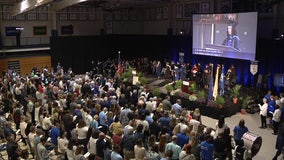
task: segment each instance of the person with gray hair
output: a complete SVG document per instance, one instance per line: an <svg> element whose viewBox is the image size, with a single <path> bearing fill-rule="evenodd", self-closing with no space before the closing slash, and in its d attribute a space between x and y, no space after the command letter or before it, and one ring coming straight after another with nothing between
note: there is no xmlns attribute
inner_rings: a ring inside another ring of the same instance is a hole
<svg viewBox="0 0 284 160"><path fill-rule="evenodd" d="M173 153L172 158L171 160L177 160L179 159L179 155L181 151L181 147L178 145L177 144L178 137L175 135L173 135L172 138L172 142L168 143L165 148L165 152L166 154L168 150L172 150Z"/></svg>
<svg viewBox="0 0 284 160"><path fill-rule="evenodd" d="M184 146L184 145L189 143L190 138L187 134L188 130L188 128L181 128L180 133L179 133L175 136L177 136L177 143L182 149Z"/></svg>
<svg viewBox="0 0 284 160"><path fill-rule="evenodd" d="M172 105L172 109L175 110L175 114L179 116L181 113L182 112L181 99L177 99L175 104Z"/></svg>

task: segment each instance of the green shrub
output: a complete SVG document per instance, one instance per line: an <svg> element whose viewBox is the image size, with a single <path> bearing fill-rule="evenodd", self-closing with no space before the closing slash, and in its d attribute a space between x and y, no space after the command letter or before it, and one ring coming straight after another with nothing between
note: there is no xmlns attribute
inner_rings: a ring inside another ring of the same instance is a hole
<svg viewBox="0 0 284 160"><path fill-rule="evenodd" d="M159 97L161 93L161 91L159 87L158 87L154 89L153 92L153 96Z"/></svg>
<svg viewBox="0 0 284 160"><path fill-rule="evenodd" d="M175 88L178 89L182 89L182 80L177 80L175 83Z"/></svg>
<svg viewBox="0 0 284 160"><path fill-rule="evenodd" d="M146 77L142 76L143 77L139 77L139 82L142 84L140 85L144 85L148 82L147 81Z"/></svg>
<svg viewBox="0 0 284 160"><path fill-rule="evenodd" d="M217 106L220 105L224 105L225 104L225 100L224 97L220 96L217 96L215 102L215 103Z"/></svg>
<svg viewBox="0 0 284 160"><path fill-rule="evenodd" d="M165 86L165 89L168 91L166 92L170 92L174 90L174 86L173 88L172 84L169 84Z"/></svg>
<svg viewBox="0 0 284 160"><path fill-rule="evenodd" d="M197 87L196 83L192 83L189 87L189 89L188 87L189 91L193 93L194 95L197 91Z"/></svg>
<svg viewBox="0 0 284 160"><path fill-rule="evenodd" d="M232 98L238 98L240 93L240 88L241 90L242 85L236 84L233 88L230 93Z"/></svg>
<svg viewBox="0 0 284 160"><path fill-rule="evenodd" d="M242 109L246 109L248 106L248 101L252 99L251 98L253 97L249 96L245 98L244 98L242 102Z"/></svg>

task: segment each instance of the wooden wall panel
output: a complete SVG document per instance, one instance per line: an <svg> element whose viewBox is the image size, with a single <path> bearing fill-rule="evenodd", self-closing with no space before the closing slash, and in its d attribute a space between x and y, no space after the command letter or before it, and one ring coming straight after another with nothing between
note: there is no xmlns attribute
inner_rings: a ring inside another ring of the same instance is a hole
<svg viewBox="0 0 284 160"><path fill-rule="evenodd" d="M37 67L41 72L42 67L45 66L50 70L51 66L51 57L49 56L35 56L33 57L26 57L20 58L21 73L22 75L29 74L31 73L31 69L34 67Z"/></svg>
<svg viewBox="0 0 284 160"><path fill-rule="evenodd" d="M0 72L1 72L8 69L8 61L20 61L20 72L22 76L27 75L25 74L30 74L33 67L37 67L41 72L42 67L45 66L50 70L51 66L51 58L49 55L46 55L42 56L38 56L20 57L12 58L0 59Z"/></svg>
<svg viewBox="0 0 284 160"><path fill-rule="evenodd" d="M4 71L4 70L7 71L8 68L7 59L0 59L0 72L1 72L1 74L2 74L2 71ZM2 76L2 75L1 75Z"/></svg>

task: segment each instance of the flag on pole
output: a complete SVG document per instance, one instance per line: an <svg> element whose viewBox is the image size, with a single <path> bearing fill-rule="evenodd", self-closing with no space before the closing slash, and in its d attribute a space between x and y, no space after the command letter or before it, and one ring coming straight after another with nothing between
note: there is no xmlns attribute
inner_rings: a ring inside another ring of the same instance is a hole
<svg viewBox="0 0 284 160"><path fill-rule="evenodd" d="M218 88L219 82L218 84L219 80L219 75L220 65L217 65L216 73L215 77L215 81L213 89L213 96L215 101L216 99L216 98L218 95Z"/></svg>
<svg viewBox="0 0 284 160"><path fill-rule="evenodd" d="M222 65L221 75L220 78L219 83L220 91L219 95L220 93L220 96L224 95L224 65Z"/></svg>
<svg viewBox="0 0 284 160"><path fill-rule="evenodd" d="M209 71L210 73L209 88L208 98L209 100L213 100L213 64L210 64L209 67L210 67Z"/></svg>

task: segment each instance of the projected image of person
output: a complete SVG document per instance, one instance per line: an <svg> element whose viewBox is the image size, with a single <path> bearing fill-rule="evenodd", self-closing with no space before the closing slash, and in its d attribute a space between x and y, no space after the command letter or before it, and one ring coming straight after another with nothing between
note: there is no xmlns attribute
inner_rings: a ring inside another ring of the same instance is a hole
<svg viewBox="0 0 284 160"><path fill-rule="evenodd" d="M224 40L223 43L223 45L230 46L238 50L239 52L240 50L240 39L238 35L237 34L235 27L235 25L233 25L229 24L227 28L227 36Z"/></svg>

